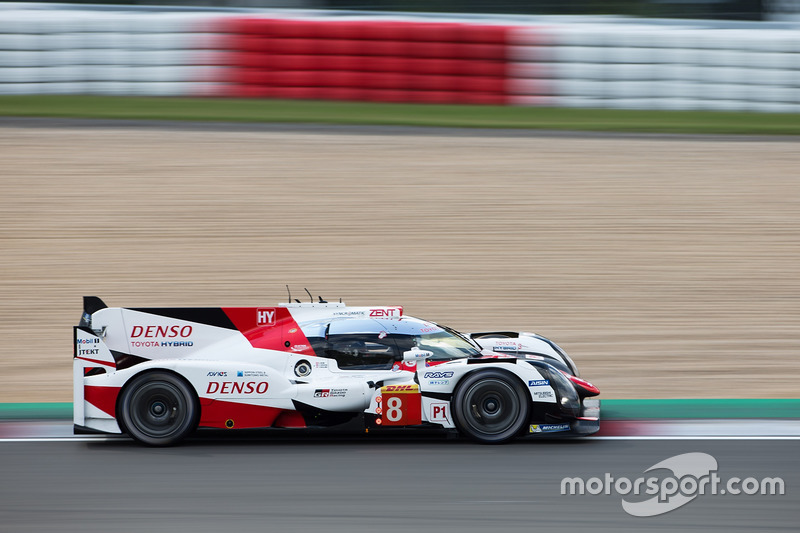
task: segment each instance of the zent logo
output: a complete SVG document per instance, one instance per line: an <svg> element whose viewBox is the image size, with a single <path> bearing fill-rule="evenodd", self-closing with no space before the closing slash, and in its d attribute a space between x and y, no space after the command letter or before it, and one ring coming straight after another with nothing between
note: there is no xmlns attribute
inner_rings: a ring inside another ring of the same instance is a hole
<svg viewBox="0 0 800 533"><path fill-rule="evenodd" d="M375 318L379 318L398 317L402 315L402 308L389 308L387 309L371 309L369 313L369 317Z"/></svg>
<svg viewBox="0 0 800 533"><path fill-rule="evenodd" d="M265 308L261 309L257 309L257 326L271 326L275 324L275 320L276 310L273 308Z"/></svg>

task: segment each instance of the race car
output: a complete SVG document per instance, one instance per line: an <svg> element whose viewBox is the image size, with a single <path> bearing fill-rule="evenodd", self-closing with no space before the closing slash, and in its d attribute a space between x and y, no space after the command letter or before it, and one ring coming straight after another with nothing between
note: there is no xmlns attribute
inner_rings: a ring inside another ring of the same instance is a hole
<svg viewBox="0 0 800 533"><path fill-rule="evenodd" d="M428 429L459 434L481 443L501 443L517 437L577 436L591 434L599 430L599 389L579 377L574 361L552 341L532 333L492 332L464 334L436 323L405 315L399 306L350 307L340 302L287 303L269 307L175 308L110 308L97 297L85 297L80 325L74 327L74 431L125 434L148 446L175 445L199 428L280 428L285 431L307 428L357 428L366 432L389 432L397 428Z"/></svg>

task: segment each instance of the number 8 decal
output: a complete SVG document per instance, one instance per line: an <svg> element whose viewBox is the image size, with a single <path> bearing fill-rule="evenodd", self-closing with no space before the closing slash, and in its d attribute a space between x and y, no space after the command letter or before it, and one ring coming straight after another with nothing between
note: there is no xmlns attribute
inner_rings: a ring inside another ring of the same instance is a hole
<svg viewBox="0 0 800 533"><path fill-rule="evenodd" d="M397 396L393 396L388 399L387 403L387 407L386 416L389 421L394 422L399 421L402 417L402 400Z"/></svg>
<svg viewBox="0 0 800 533"><path fill-rule="evenodd" d="M381 387L381 396L383 401L381 418L378 422L379 425L390 426L402 426L417 425L421 424L421 398L418 385L392 385Z"/></svg>

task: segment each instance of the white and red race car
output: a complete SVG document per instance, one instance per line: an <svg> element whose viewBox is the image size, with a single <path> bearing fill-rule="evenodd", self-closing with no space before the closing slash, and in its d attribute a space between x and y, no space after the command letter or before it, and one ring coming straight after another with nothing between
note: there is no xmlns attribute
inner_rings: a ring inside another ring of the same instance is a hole
<svg viewBox="0 0 800 533"><path fill-rule="evenodd" d="M84 311L79 325L74 328L74 426L76 432L126 433L144 445L174 445L199 428L282 428L359 427L370 432L402 427L455 431L481 443L500 443L519 436L558 436L587 435L599 430L599 400L589 398L600 393L592 384L579 378L574 362L555 343L535 334L510 332L462 334L435 323L403 315L403 307L349 307L342 303L292 303L260 308L108 308L98 297L84 297Z"/></svg>

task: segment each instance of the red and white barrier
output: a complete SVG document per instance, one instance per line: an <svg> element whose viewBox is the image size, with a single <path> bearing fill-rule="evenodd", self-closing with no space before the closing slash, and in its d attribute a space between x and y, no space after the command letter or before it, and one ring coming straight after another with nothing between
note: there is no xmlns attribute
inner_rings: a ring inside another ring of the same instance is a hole
<svg viewBox="0 0 800 533"><path fill-rule="evenodd" d="M134 12L17 9L0 12L0 94L69 94L172 95L442 103L649 109L692 109L800 112L800 29L746 29L636 24L559 23L539 26L372 18L282 18L260 15L248 16L193 12Z"/></svg>
<svg viewBox="0 0 800 533"><path fill-rule="evenodd" d="M509 27L456 23L426 23L364 20L359 21L296 20L253 18L238 18L227 21L230 49L229 63L233 68L226 72L227 94L231 96L438 103L493 104L507 104L507 44Z"/></svg>

